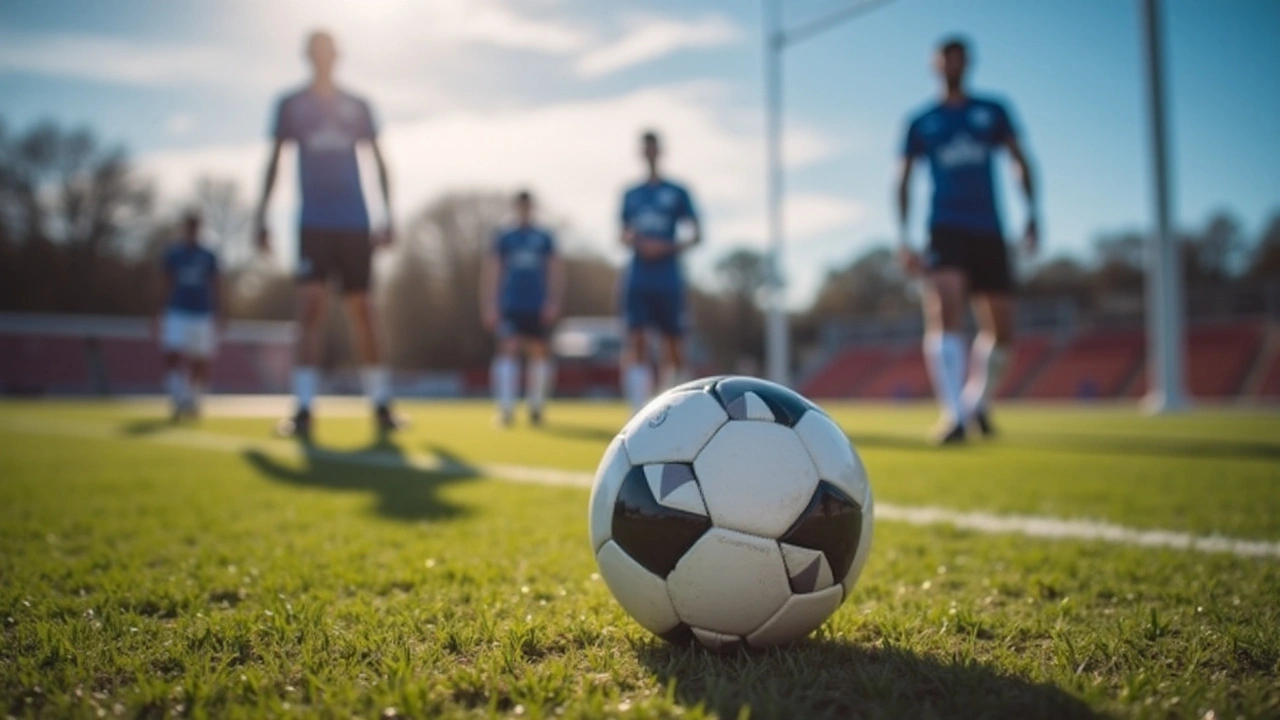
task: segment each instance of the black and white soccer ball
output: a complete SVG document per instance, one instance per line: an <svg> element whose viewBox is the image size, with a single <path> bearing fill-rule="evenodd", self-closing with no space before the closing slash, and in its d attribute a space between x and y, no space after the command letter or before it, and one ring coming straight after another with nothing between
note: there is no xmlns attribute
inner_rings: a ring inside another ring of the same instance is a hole
<svg viewBox="0 0 1280 720"><path fill-rule="evenodd" d="M686 383L655 398L625 426L608 448L598 468L590 503L589 532L601 575L620 604L642 626L673 643L695 640L711 648L766 647L800 639L819 627L848 596L869 554L873 523L872 496L865 469L845 434L827 414L802 396L780 385L749 377L723 376Z"/></svg>

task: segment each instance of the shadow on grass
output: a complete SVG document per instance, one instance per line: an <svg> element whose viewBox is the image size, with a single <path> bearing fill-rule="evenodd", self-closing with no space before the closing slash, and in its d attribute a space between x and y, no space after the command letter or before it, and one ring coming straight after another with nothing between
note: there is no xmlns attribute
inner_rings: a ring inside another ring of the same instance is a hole
<svg viewBox="0 0 1280 720"><path fill-rule="evenodd" d="M121 433L128 436L138 437L151 435L178 427L173 421L167 418L147 418L143 419L134 420L125 424L121 428Z"/></svg>
<svg viewBox="0 0 1280 720"><path fill-rule="evenodd" d="M611 442L621 429L611 429L592 426L548 422L535 430L549 435L568 439L594 441L605 443Z"/></svg>
<svg viewBox="0 0 1280 720"><path fill-rule="evenodd" d="M751 719L760 718L1092 718L1101 717L1081 701L1058 687L1018 679L986 665L924 656L901 649L861 647L825 640L811 640L780 650L720 655L701 649L660 644L641 647L638 658L667 686L673 681L676 700L689 707L700 703L724 717L737 717L749 706Z"/></svg>
<svg viewBox="0 0 1280 720"><path fill-rule="evenodd" d="M1280 443L1185 437L1159 437L1068 432L1040 433L1034 432L1020 432L1010 442L1011 447L1113 455L1258 460L1280 460Z"/></svg>
<svg viewBox="0 0 1280 720"><path fill-rule="evenodd" d="M439 497L439 489L445 485L477 477L475 470L442 448L430 448L440 461L437 468L427 469L413 465L398 445L384 439L358 450L337 451L306 444L299 444L304 459L301 467L286 463L258 450L248 450L243 453L245 460L267 479L290 485L331 490L370 493L377 497L376 513L387 518L404 521L449 519L464 514L467 509Z"/></svg>

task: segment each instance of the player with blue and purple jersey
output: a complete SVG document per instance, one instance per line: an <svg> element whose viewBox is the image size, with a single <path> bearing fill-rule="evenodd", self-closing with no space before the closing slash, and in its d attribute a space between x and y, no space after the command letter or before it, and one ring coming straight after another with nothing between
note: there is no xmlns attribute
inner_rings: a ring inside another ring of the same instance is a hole
<svg viewBox="0 0 1280 720"><path fill-rule="evenodd" d="M280 432L308 440L312 424L311 405L319 384L318 367L329 280L336 280L343 292L362 368L362 380L374 410L378 432L394 431L400 423L390 408L390 374L382 362L369 295L373 249L390 243L391 228L373 234L363 193L356 149L368 146L376 164L388 223L391 217L388 173L379 148L371 109L366 101L338 87L333 76L338 53L332 36L322 31L309 35L305 49L314 74L308 86L287 95L278 103L273 128L273 146L256 221L258 242L264 251L270 247L264 219L274 184L280 153L285 143L297 145L302 204L300 222L297 274L299 285L297 358L292 380L298 407L294 416L280 425Z"/></svg>
<svg viewBox="0 0 1280 720"><path fill-rule="evenodd" d="M622 243L634 252L624 274L621 297L628 337L622 358L621 377L624 394L634 411L640 409L654 392L648 361L646 333L655 329L663 338L660 384L665 389L680 383L685 373L682 340L685 329L685 293L679 255L701 241L701 229L691 196L685 188L662 177L657 166L662 148L655 132L645 132L642 137L642 153L648 169L648 178L625 192L621 209Z"/></svg>
<svg viewBox="0 0 1280 720"><path fill-rule="evenodd" d="M994 434L989 412L990 397L999 384L1013 336L1013 277L997 206L992 159L1000 148L1009 152L1029 208L1022 242L1029 253L1036 249L1038 232L1033 175L1008 111L1001 102L968 94L964 82L969 56L966 42L950 37L939 45L934 64L944 84L944 98L910 120L902 153L898 186L898 210L902 241L899 256L909 272L924 272L926 289L923 304L926 329L923 351L944 418L935 437L940 444L964 441L966 424L970 419L986 437ZM933 184L929 247L922 257L908 243L909 193L913 165L920 157L929 160ZM966 352L963 324L966 294L980 329L970 352ZM966 374L966 355L971 368Z"/></svg>
<svg viewBox="0 0 1280 720"><path fill-rule="evenodd" d="M497 335L498 347L491 369L491 384L499 406L499 419L503 426L512 425L518 378L518 355L523 350L527 360L526 390L530 420L533 425L541 425L551 375L546 338L559 316L564 282L563 266L552 232L533 223L533 200L530 192L522 191L515 195L516 224L498 231L484 260L481 277L481 310L485 326Z"/></svg>
<svg viewBox="0 0 1280 720"><path fill-rule="evenodd" d="M196 211L188 211L182 219L182 236L165 251L162 262L166 283L165 306L155 320L166 367L166 385L170 396L173 420L197 416L202 395L208 379L208 368L217 344L217 327L222 321L220 302L220 274L217 256L199 242L201 219Z"/></svg>

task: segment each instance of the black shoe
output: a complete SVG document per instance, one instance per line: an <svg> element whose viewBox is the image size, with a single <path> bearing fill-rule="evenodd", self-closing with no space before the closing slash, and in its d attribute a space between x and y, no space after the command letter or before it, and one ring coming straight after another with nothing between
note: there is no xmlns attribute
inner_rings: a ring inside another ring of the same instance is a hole
<svg viewBox="0 0 1280 720"><path fill-rule="evenodd" d="M945 426L933 435L933 443L938 446L961 444L966 443L966 432L963 424L957 423L956 424Z"/></svg>
<svg viewBox="0 0 1280 720"><path fill-rule="evenodd" d="M279 436L295 438L306 443L311 443L313 426L311 411L306 408L300 408L292 417L282 420L277 424L276 431Z"/></svg>
<svg viewBox="0 0 1280 720"><path fill-rule="evenodd" d="M542 426L543 422L543 415L541 409L531 409L529 412L529 418L530 424L536 427Z"/></svg>
<svg viewBox="0 0 1280 720"><path fill-rule="evenodd" d="M408 425L407 419L393 412L389 405L380 405L375 409L374 418L375 426L378 433L384 435L403 429Z"/></svg>
<svg viewBox="0 0 1280 720"><path fill-rule="evenodd" d="M978 408L973 413L973 422L983 437L990 439L996 437L997 433L996 429L991 420L990 416L985 408Z"/></svg>

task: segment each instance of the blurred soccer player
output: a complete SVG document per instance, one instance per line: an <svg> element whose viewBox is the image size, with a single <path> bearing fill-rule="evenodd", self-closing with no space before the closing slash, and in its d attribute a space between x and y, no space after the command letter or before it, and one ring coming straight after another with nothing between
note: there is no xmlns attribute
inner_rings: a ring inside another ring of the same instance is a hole
<svg viewBox="0 0 1280 720"><path fill-rule="evenodd" d="M390 373L382 362L369 293L373 249L391 243L391 211L387 170L378 146L372 112L367 102L335 85L334 68L339 55L333 38L327 32L315 32L307 38L306 53L313 71L309 85L282 98L276 110L273 133L274 140L256 220L259 246L266 251L270 246L265 221L266 209L273 189L281 149L287 141L297 144L302 201L297 274L299 285L297 357L292 380L298 408L292 418L279 424L280 433L310 439L312 426L312 404L319 382L318 368L329 280L338 280L353 329L365 392L373 405L377 430L382 433L396 429L400 422L391 410ZM389 227L373 234L361 186L356 147L363 143L371 149L376 164Z"/></svg>
<svg viewBox="0 0 1280 720"><path fill-rule="evenodd" d="M943 83L943 99L912 119L907 130L900 167L897 198L901 237L900 260L909 272L923 272L926 281L923 302L925 321L924 354L943 417L935 439L941 443L963 442L970 419L986 437L994 434L988 404L1005 368L1013 335L1013 278L995 197L992 156L1000 148L1008 150L1029 208L1022 241L1027 253L1035 251L1038 239L1036 203L1032 173L1007 110L999 101L970 95L964 85L969 53L964 39L948 38L936 50L935 67ZM910 183L914 162L923 156L929 160L933 183L929 246L922 256L912 248L908 232ZM966 295L980 329L969 354L962 332ZM971 369L966 375L966 355Z"/></svg>
<svg viewBox="0 0 1280 720"><path fill-rule="evenodd" d="M166 383L171 402L171 417L175 422L184 417L198 417L200 400L207 383L209 362L215 351L217 326L222 322L219 282L219 267L216 255L200 243L201 218L197 212L189 211L182 219L182 235L163 255L163 267L167 285L164 308L157 316L157 327L166 367Z"/></svg>
<svg viewBox="0 0 1280 720"><path fill-rule="evenodd" d="M526 390L530 422L535 425L541 425L551 372L546 337L559 316L564 280L563 264L557 253L555 240L549 231L533 224L533 201L529 192L523 191L515 195L516 225L498 232L482 268L480 301L484 323L497 337L497 353L491 366L491 383L499 408L501 424L508 426L513 422L518 380L518 355L523 350L527 363Z"/></svg>
<svg viewBox="0 0 1280 720"><path fill-rule="evenodd" d="M628 336L622 357L621 378L623 393L634 411L640 409L654 392L648 359L647 332L654 329L662 335L662 350L660 384L664 389L684 381L685 367L682 340L685 329L684 289L679 255L700 242L701 231L692 200L686 189L663 178L659 172L660 142L655 132L645 132L641 138L642 152L648 171L646 180L626 191L622 205L622 243L632 250L633 255L623 279L622 302ZM681 227L687 228L684 239L680 239Z"/></svg>

